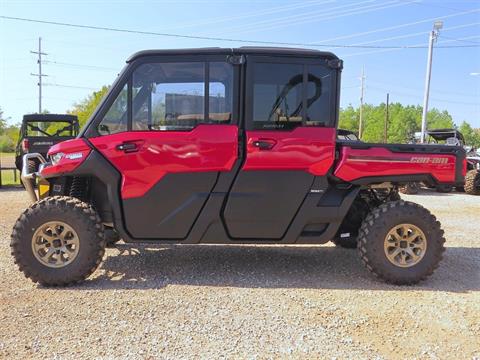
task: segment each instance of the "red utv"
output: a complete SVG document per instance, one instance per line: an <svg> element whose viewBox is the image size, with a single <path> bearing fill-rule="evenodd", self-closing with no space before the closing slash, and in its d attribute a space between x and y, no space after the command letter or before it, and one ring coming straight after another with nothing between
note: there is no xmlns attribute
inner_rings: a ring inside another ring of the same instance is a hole
<svg viewBox="0 0 480 360"><path fill-rule="evenodd" d="M32 198L37 199L31 184L36 176L49 183L48 196L37 201L20 216L13 230L11 246L15 261L28 278L45 285L65 285L83 280L95 270L102 260L106 243L121 239L127 243L184 244L323 244L331 240L342 246L357 247L366 268L378 277L395 284L413 284L432 274L442 257L445 239L439 223L428 210L416 204L399 200L397 186L413 181L430 181L436 184L461 185L465 174L465 153L462 148L431 145L389 145L337 140L341 62L333 53L299 49L246 47L235 49L220 48L142 51L133 55L105 98L77 138L53 146L36 173L23 172L22 177Z"/></svg>

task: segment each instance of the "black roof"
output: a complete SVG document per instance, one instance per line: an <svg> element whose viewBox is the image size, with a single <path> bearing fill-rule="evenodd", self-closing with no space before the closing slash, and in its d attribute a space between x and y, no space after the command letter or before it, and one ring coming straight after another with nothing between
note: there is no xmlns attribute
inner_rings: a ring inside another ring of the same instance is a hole
<svg viewBox="0 0 480 360"><path fill-rule="evenodd" d="M23 121L40 121L61 122L74 122L78 121L77 117L76 115L64 114L28 114L23 116Z"/></svg>
<svg viewBox="0 0 480 360"><path fill-rule="evenodd" d="M443 141L447 139L452 137L460 139L462 141L464 141L464 137L462 133L459 131L455 129L431 129L433 130L428 130L426 133L434 139L438 141Z"/></svg>
<svg viewBox="0 0 480 360"><path fill-rule="evenodd" d="M330 52L325 52L316 50L300 48L272 47L248 47L230 48L222 48L218 47L200 48L168 49L146 50L136 52L127 59L127 63L142 57L149 56L174 55L224 55L240 55L244 54L265 55L292 56L315 57L319 58L338 59L336 55Z"/></svg>

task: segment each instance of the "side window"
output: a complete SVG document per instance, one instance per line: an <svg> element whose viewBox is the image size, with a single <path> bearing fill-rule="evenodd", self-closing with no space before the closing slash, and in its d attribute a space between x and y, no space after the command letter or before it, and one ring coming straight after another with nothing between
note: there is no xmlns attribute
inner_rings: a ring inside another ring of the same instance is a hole
<svg viewBox="0 0 480 360"><path fill-rule="evenodd" d="M100 135L107 135L125 131L127 131L128 113L127 109L128 99L128 87L126 83L113 103L110 108L101 121L98 126L98 131Z"/></svg>
<svg viewBox="0 0 480 360"><path fill-rule="evenodd" d="M133 74L132 105L132 130L142 131L151 130L189 130L199 124L210 123L229 123L232 117L233 85L233 69L230 64L219 62L208 63L209 80L207 84L206 75L206 63L200 62L162 63L145 64L138 67ZM208 93L208 104L206 100L206 89Z"/></svg>
<svg viewBox="0 0 480 360"><path fill-rule="evenodd" d="M199 122L204 122L205 78L205 67L203 63L194 62L192 63L163 63L145 64L138 67L133 74L132 105L133 111L132 130L181 130L193 128Z"/></svg>
<svg viewBox="0 0 480 360"><path fill-rule="evenodd" d="M325 126L323 127L333 126L332 111L332 89L334 78L334 72L330 69L324 66L318 65L308 65L308 72L307 95L307 117L305 125L310 126Z"/></svg>
<svg viewBox="0 0 480 360"><path fill-rule="evenodd" d="M257 63L254 65L253 86L253 121L255 129L287 129L296 127L302 125L302 113L303 65L299 64L285 64Z"/></svg>

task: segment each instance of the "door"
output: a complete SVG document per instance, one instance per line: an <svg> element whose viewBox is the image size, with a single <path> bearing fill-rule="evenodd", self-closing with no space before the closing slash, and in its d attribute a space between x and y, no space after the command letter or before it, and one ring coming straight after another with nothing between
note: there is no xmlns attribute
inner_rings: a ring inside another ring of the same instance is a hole
<svg viewBox="0 0 480 360"><path fill-rule="evenodd" d="M89 140L122 174L121 195L126 228L132 237L140 239L183 239L187 237L216 182L220 172L229 172L238 156L238 130L234 110L234 68L226 62L209 58L192 60L176 58L169 61L159 61L131 65L134 69L112 105L98 125L98 135Z"/></svg>
<svg viewBox="0 0 480 360"><path fill-rule="evenodd" d="M223 214L228 233L234 238L280 239L284 236L310 190L316 176L326 176L334 161L336 131L335 127L336 107L336 70L329 68L324 60L266 58L268 57L248 57L247 63L246 143L246 157L242 167L232 186Z"/></svg>

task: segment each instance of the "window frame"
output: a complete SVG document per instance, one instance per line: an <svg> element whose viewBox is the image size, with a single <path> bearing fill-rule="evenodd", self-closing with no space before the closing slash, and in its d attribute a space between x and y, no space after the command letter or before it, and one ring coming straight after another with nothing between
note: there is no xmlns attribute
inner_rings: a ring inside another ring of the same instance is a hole
<svg viewBox="0 0 480 360"><path fill-rule="evenodd" d="M92 118L83 134L88 138L92 137L105 136L98 133L97 128L125 85L127 84L127 92L128 102L127 109L128 113L127 118L127 130L123 132L164 132L177 131L188 132L193 130L199 125L220 125L216 123L207 122L196 125L190 129L160 130L132 130L133 114L132 100L133 77L134 71L141 65L153 63L176 63L197 62L204 63L205 70L204 95L204 120L208 121L209 99L209 83L210 63L219 62L223 62L231 65L233 70L232 95L232 116L230 122L220 124L227 125L239 125L239 120L240 66L229 63L228 58L230 54L219 54L217 55L180 55L148 56L139 58L128 64L121 74L117 78L106 97L102 102L97 111L93 114Z"/></svg>
<svg viewBox="0 0 480 360"><path fill-rule="evenodd" d="M333 76L331 86L331 92L338 95L331 96L329 105L332 109L329 122L324 128L332 128L337 126L338 122L338 110L339 96L338 92L340 75L339 71L328 66L329 58L322 58L292 57L286 56L282 57L274 56L249 55L247 58L246 77L245 116L245 126L247 131L291 131L298 127L317 127L305 125L306 117L308 94L308 86L307 88L309 66L313 65L318 66L323 66L330 70ZM266 64L303 65L302 98L302 124L293 128L276 128L260 129L255 126L254 115L254 72L255 66L260 63Z"/></svg>

